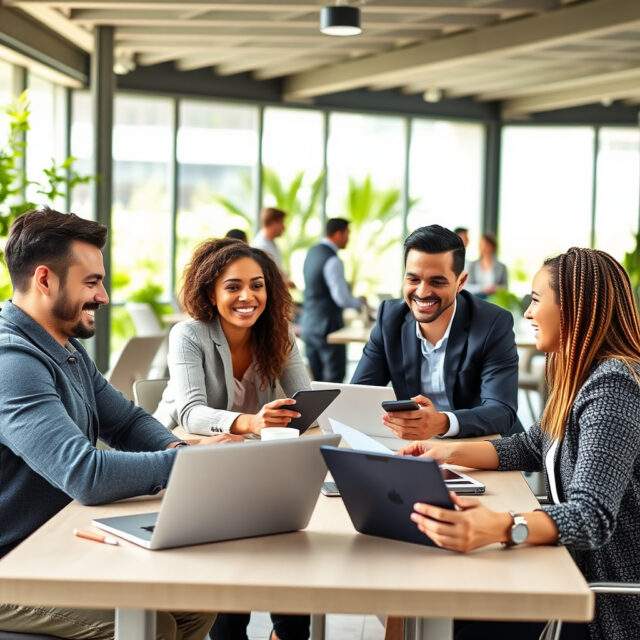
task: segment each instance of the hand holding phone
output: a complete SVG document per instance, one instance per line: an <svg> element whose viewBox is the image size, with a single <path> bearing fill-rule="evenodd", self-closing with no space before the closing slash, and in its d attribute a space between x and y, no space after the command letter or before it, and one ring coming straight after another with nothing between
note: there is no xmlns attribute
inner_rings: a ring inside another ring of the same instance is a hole
<svg viewBox="0 0 640 640"><path fill-rule="evenodd" d="M395 401L383 401L381 404L382 408L387 412L406 411L414 411L419 409L420 405L414 401L410 400L397 400Z"/></svg>

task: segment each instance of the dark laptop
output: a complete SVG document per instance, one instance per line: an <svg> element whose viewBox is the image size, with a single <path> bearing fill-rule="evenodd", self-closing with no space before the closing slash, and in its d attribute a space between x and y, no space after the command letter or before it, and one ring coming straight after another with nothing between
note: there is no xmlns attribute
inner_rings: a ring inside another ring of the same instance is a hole
<svg viewBox="0 0 640 640"><path fill-rule="evenodd" d="M321 452L338 488L355 529L361 533L424 545L436 546L425 534L421 532L410 518L414 503L422 502L450 509L454 507L437 463L429 459L397 456L356 450L322 446Z"/></svg>

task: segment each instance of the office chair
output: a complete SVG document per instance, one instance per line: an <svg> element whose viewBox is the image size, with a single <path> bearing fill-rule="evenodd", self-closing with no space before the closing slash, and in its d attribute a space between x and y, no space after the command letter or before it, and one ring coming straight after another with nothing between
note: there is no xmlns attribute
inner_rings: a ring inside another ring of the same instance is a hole
<svg viewBox="0 0 640 640"><path fill-rule="evenodd" d="M58 637L54 636L30 633L28 632L15 632L1 631L0 629L0 640L60 640Z"/></svg>
<svg viewBox="0 0 640 640"><path fill-rule="evenodd" d="M136 336L129 339L125 344L112 368L105 377L111 384L125 395L128 399L133 400L133 384L136 380L148 378L151 367L157 352L165 339L163 334L144 336Z"/></svg>
<svg viewBox="0 0 640 640"><path fill-rule="evenodd" d="M159 347L151 367L151 377L158 378L162 378L168 376L167 358L168 352L168 329L165 328L151 305L145 302L126 302L124 306L130 317L134 325L137 336L150 336L154 335L165 334L165 339L160 347Z"/></svg>
<svg viewBox="0 0 640 640"><path fill-rule="evenodd" d="M640 595L640 584L636 583L604 582L593 582L588 585L594 593L622 594L629 595ZM562 627L562 620L550 620L545 627L541 635L539 640L559 640Z"/></svg>
<svg viewBox="0 0 640 640"><path fill-rule="evenodd" d="M136 380L133 385L134 403L139 406L152 415L157 408L169 379L164 378L162 379L144 379Z"/></svg>

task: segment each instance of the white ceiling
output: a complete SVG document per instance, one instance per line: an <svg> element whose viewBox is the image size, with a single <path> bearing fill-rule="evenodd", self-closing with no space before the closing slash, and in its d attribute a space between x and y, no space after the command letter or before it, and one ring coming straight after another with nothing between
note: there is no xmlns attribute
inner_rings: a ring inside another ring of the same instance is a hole
<svg viewBox="0 0 640 640"><path fill-rule="evenodd" d="M640 104L640 0L368 0L348 2L361 8L363 34L342 38L322 35L318 28L320 8L332 0L226 0L0 0L2 4L27 13L88 52L93 51L93 27L106 24L115 28L116 54L133 58L138 66L170 62L180 71L210 67L217 76L249 72L257 79L283 78L283 97L291 101L312 101L315 96L353 89L396 89L405 93L441 92L447 98L470 96L479 101L500 101L504 117L525 117L531 113L592 103L621 100L629 104Z"/></svg>

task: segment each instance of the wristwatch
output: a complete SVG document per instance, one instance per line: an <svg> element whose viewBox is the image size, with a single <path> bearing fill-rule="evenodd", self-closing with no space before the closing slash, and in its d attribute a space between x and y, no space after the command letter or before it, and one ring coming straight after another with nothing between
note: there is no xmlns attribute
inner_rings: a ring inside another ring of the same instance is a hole
<svg viewBox="0 0 640 640"><path fill-rule="evenodd" d="M525 517L521 514L511 511L508 512L514 520L509 533L510 539L505 544L505 546L512 546L524 543L527 539L529 534L529 529Z"/></svg>

